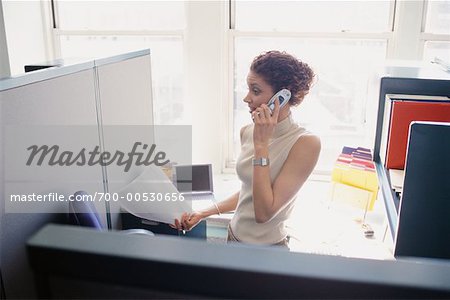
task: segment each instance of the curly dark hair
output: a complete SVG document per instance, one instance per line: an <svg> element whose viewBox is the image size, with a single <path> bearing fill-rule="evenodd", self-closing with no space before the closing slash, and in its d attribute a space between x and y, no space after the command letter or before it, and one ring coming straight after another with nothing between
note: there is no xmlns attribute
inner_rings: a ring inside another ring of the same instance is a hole
<svg viewBox="0 0 450 300"><path fill-rule="evenodd" d="M276 92L284 88L289 89L292 95L289 101L291 106L296 106L300 104L308 93L312 85L315 75L312 69L305 63L299 60L293 56L287 53L273 50L261 54L254 59L249 69L262 77L272 88Z"/></svg>

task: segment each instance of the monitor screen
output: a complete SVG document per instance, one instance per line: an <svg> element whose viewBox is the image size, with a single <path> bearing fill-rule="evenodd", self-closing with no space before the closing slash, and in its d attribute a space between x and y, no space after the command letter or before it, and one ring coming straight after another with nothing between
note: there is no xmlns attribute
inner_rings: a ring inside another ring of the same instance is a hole
<svg viewBox="0 0 450 300"><path fill-rule="evenodd" d="M211 164L206 164L204 165L195 165L175 166L175 173L176 183L177 189L181 192L213 192L212 181L212 171Z"/></svg>

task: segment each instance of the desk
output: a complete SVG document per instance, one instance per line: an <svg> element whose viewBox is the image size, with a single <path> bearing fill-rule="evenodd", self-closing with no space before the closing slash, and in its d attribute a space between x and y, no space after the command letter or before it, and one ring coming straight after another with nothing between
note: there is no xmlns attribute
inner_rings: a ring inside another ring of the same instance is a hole
<svg viewBox="0 0 450 300"><path fill-rule="evenodd" d="M374 238L369 239L364 236L360 221L364 215L364 211L341 206L330 202L330 194L331 184L329 178L322 178L322 180L309 179L301 189L297 197L296 204L291 216L287 223L288 231L292 238L289 245L292 252L297 252L336 255L351 257L389 260L393 259L391 244L385 242L385 233L387 225L384 203L380 198L375 203L374 210L368 213L366 219L375 232ZM218 243L224 243L226 236L226 227L233 214L222 214L221 216L215 215L207 218L207 234L209 242ZM215 190L217 186L216 200L221 201L239 189L240 183L236 175L228 174L215 175ZM211 203L201 203L193 208L209 207Z"/></svg>
<svg viewBox="0 0 450 300"><path fill-rule="evenodd" d="M329 179L318 180L310 179L304 185L298 194L294 210L286 225L291 238L290 245L291 252L298 252L335 255L350 257L378 259L393 259L391 246L384 241L385 231L387 222L385 212L384 203L380 198L376 201L374 210L368 213L366 219L375 232L374 238L366 239L360 222L364 215L364 211L343 206L330 202L330 196L331 184ZM211 216L206 219L206 236L209 243L222 244L226 242L228 224L233 216L233 212ZM220 202L239 190L240 182L235 174L214 174L215 199ZM199 210L213 206L210 200L198 200L193 202L193 210Z"/></svg>
<svg viewBox="0 0 450 300"><path fill-rule="evenodd" d="M237 178L237 174L214 174L213 181L214 179L214 192L216 201L220 202L237 192L240 191L241 186L241 182ZM216 243L225 243L227 235L227 228L230 221L233 216L233 213L224 213L219 216L217 215L210 216L207 220L207 235L208 241Z"/></svg>
<svg viewBox="0 0 450 300"><path fill-rule="evenodd" d="M212 215L206 219L207 227L207 238L208 242L217 243L226 243L227 233L227 227L234 213L224 213L220 215ZM239 191L241 183L240 182L235 174L214 174L213 179L214 189L214 193L216 201L219 202L224 200L233 194ZM193 202L193 210L200 210L211 207L213 204L209 201L204 201L202 200Z"/></svg>
<svg viewBox="0 0 450 300"><path fill-rule="evenodd" d="M233 216L233 213L224 213L220 215L213 215L207 218L206 219L206 234L208 242L219 243L225 243L227 236L227 227L230 221ZM194 211L199 211L213 206L210 200L196 200L192 202L192 207ZM220 202L226 198L217 198L216 196L216 201Z"/></svg>
<svg viewBox="0 0 450 300"><path fill-rule="evenodd" d="M186 233L185 237L193 237L205 239L205 235L208 240L212 242L225 243L227 235L227 226L233 215L234 214L223 214L220 216L214 215L206 220L202 220L194 229ZM182 233L166 224L144 219L134 215L125 211L122 211L121 218L122 224L121 228L124 229L137 229L136 228L149 230L157 234L170 235L177 235L184 236ZM235 180L235 176L230 174L219 175L213 176L214 181L215 195L217 201L222 201L234 193L239 190L240 182ZM213 203L209 200L195 200L191 202L193 211L198 211L213 206Z"/></svg>
<svg viewBox="0 0 450 300"><path fill-rule="evenodd" d="M393 259L391 244L385 242L386 218L383 200L378 199L375 203L373 211L368 212L365 220L374 230L374 238L366 238L362 226L364 215L364 210L354 208L343 203L334 203L330 201L331 191L331 183L327 181L320 181L308 180L299 192L295 208L287 225L290 233L295 238L290 241L291 251L310 253L336 255L350 257L389 260Z"/></svg>

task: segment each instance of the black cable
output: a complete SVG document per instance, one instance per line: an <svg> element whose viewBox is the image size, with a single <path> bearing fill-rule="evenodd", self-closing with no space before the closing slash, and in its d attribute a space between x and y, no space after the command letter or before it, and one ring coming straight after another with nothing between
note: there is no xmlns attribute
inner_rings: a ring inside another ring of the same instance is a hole
<svg viewBox="0 0 450 300"><path fill-rule="evenodd" d="M57 28L56 19L55 9L54 0L51 0L51 5L52 21L52 25L55 30Z"/></svg>
<svg viewBox="0 0 450 300"><path fill-rule="evenodd" d="M2 274L1 269L0 270L0 299L6 299L5 287L4 286Z"/></svg>

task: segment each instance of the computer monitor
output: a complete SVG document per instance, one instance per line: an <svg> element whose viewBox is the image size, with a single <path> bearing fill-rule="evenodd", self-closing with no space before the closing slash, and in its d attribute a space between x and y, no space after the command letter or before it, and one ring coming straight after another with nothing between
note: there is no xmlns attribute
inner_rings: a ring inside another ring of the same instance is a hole
<svg viewBox="0 0 450 300"><path fill-rule="evenodd" d="M398 298L402 299L417 298L450 298L450 265L449 261L424 260L420 263L409 261L380 261L291 252L275 247L267 247L238 244L223 245L167 236L126 235L120 232L96 231L80 227L48 225L33 236L28 242L28 252L29 262L35 273L38 298L69 299L207 299L215 298L248 299L332 299L336 298L365 299L370 298L389 299Z"/></svg>
<svg viewBox="0 0 450 300"><path fill-rule="evenodd" d="M177 188L181 193L186 192L192 192L196 193L207 192L213 192L212 164L198 164L196 165L181 165L175 166L175 183Z"/></svg>
<svg viewBox="0 0 450 300"><path fill-rule="evenodd" d="M438 258L450 258L450 186L449 182L450 166L450 123L424 122L413 122L410 127L409 140L406 162L405 176L402 197L400 203L398 224L396 236L394 253L396 257L404 256Z"/></svg>

